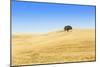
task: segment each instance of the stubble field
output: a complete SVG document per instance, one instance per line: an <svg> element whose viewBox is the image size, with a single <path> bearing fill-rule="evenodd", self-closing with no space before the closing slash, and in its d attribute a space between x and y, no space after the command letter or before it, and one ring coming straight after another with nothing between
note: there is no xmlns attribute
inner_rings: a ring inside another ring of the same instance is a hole
<svg viewBox="0 0 100 67"><path fill-rule="evenodd" d="M88 61L94 61L95 59L95 30L91 29L76 29L74 30L69 32L61 31L50 32L46 34L38 34L40 35L36 34L13 34L12 37L12 65L24 65L37 64L41 64L56 63L71 62Z"/></svg>

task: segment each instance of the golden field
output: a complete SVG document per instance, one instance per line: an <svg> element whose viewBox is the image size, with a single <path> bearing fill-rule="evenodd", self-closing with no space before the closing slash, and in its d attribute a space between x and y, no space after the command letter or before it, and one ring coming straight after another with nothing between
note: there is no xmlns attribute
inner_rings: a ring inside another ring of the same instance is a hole
<svg viewBox="0 0 100 67"><path fill-rule="evenodd" d="M88 61L95 61L95 30L93 29L76 29L69 32L61 31L59 31L52 32L45 34L13 34L12 37L12 65L24 65L35 64L39 64L56 63L71 62Z"/></svg>

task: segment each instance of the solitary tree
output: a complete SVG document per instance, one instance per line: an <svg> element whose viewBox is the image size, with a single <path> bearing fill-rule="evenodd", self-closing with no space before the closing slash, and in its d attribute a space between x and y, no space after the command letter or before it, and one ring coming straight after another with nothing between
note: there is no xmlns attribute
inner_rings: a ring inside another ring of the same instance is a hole
<svg viewBox="0 0 100 67"><path fill-rule="evenodd" d="M64 31L66 31L69 32L67 31L72 30L72 27L70 25L68 25L64 27Z"/></svg>

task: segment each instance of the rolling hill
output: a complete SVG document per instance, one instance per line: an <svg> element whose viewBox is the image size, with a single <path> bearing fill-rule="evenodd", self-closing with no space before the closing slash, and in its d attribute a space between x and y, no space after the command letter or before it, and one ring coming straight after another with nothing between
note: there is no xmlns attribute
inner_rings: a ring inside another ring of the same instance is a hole
<svg viewBox="0 0 100 67"><path fill-rule="evenodd" d="M33 34L13 34L12 37L12 65L24 65L35 64L39 64L56 63L71 62L88 61L94 61L95 59L95 30L91 29L76 29L69 32L67 32L60 30L62 31L58 31L50 32L46 34L38 34L40 35L36 34L37 35Z"/></svg>

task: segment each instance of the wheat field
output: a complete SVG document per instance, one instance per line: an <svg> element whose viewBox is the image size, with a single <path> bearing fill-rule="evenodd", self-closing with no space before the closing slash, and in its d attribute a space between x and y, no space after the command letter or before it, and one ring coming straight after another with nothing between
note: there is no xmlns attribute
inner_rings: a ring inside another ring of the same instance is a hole
<svg viewBox="0 0 100 67"><path fill-rule="evenodd" d="M77 29L73 30L69 32L61 31L63 30L51 32L44 34L13 34L12 37L12 65L24 65L37 64L41 64L56 63L71 62L88 61L95 61L95 30L93 29Z"/></svg>

